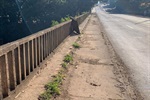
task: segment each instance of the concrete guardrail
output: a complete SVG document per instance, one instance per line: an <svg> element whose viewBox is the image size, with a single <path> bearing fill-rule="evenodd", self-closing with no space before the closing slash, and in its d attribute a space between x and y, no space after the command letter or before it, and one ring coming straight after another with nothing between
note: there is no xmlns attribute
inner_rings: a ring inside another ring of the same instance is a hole
<svg viewBox="0 0 150 100"><path fill-rule="evenodd" d="M43 30L34 34L21 39L4 45L0 46L0 99L2 99L8 96L10 96L9 95L11 91L15 90L18 85L22 84L21 82L27 78L30 74L32 72L38 67L40 67L40 65L51 53L67 36L71 33L71 21L67 21L67 22L62 23L53 27ZM78 24L81 24L84 20L89 14L90 13L87 13L76 18Z"/></svg>

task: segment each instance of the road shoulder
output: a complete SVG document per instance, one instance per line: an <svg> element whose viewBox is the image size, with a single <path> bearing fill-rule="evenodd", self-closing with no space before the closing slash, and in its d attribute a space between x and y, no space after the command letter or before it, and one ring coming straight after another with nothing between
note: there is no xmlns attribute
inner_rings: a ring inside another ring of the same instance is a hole
<svg viewBox="0 0 150 100"><path fill-rule="evenodd" d="M78 42L81 46L81 48L74 51L74 61L73 65L71 65L66 78L62 86L62 91L63 89L62 95L59 97L55 99L59 100L140 100L144 99L140 96L140 94L136 89L128 74L128 70L116 54L113 49L109 41L103 32L100 28L101 26L97 17L94 13L91 17L87 26L80 37L80 39Z"/></svg>

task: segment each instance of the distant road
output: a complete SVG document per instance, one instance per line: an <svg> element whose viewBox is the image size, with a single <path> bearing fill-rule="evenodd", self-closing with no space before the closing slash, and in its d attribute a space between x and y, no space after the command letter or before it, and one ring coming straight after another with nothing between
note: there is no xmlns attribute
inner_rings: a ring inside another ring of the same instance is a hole
<svg viewBox="0 0 150 100"><path fill-rule="evenodd" d="M124 62L130 70L131 74L131 75L136 83L137 86L146 100L150 100L150 18L144 18L135 16L120 14L110 14L104 11L106 10L101 6L97 7L94 8L99 18L103 24L109 38L114 48Z"/></svg>

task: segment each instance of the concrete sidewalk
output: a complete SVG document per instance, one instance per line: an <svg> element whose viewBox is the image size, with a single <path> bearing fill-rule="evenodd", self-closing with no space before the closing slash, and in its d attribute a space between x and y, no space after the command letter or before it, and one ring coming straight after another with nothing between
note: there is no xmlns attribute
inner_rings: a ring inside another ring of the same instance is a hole
<svg viewBox="0 0 150 100"><path fill-rule="evenodd" d="M74 58L73 65L70 65L70 67L62 86L62 92L60 96L54 99L59 100L142 100L140 96L137 92L132 83L128 78L129 78L123 64L119 61L118 60L107 38L105 40L104 38L105 36L100 28L99 20L95 14L93 14L87 18L80 26L80 30L84 30L80 33L85 33L81 35L80 34L80 40L78 41L81 46L81 48L77 50L74 51L72 45L79 37L78 35L68 37L55 51L53 55L47 59L43 65L40 70L37 71L37 72L31 80L25 84L24 85L20 92L12 95L5 100L37 100L40 94L44 92L44 85L48 83L52 78L53 75L57 74L60 69L65 55L72 51L74 54Z"/></svg>
<svg viewBox="0 0 150 100"><path fill-rule="evenodd" d="M94 13L91 17L87 26L83 32L85 34L81 35L81 39L77 42L81 45L81 48L75 51L74 58L74 64L70 69L67 76L68 76L65 81L63 87L64 92L63 93L57 100L142 100L140 96L136 91L133 86L131 81L126 78L129 78L123 74L125 73L127 74L123 64L117 60L117 57L110 44L110 42L103 38L105 37L100 28L101 27L98 19L96 15Z"/></svg>

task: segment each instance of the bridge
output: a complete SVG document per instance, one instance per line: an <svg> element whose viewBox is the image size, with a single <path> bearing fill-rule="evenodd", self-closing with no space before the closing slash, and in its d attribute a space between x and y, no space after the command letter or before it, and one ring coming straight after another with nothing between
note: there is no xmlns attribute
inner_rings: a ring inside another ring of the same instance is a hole
<svg viewBox="0 0 150 100"><path fill-rule="evenodd" d="M73 32L72 27L73 27L71 19L70 21L65 22L55 26L38 32L34 34L21 39L4 45L0 46L0 89L0 99L6 98L7 97L14 91L16 91L16 88L23 84L26 79L28 79L28 76L37 70L46 59L47 57L51 55L51 54L63 40L67 37ZM75 20L79 23L77 24L81 24L84 20L89 14L90 13L85 13L87 14L84 14L75 18Z"/></svg>

